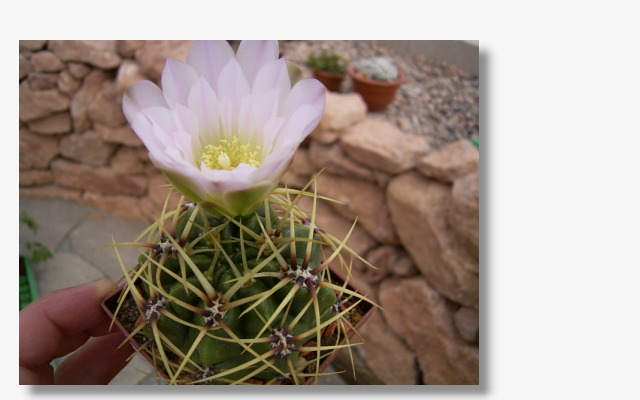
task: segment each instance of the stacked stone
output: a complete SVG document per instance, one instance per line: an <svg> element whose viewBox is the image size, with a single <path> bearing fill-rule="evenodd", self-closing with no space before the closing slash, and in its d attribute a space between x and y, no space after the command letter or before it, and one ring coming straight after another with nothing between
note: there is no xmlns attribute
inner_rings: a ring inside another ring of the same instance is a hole
<svg viewBox="0 0 640 400"><path fill-rule="evenodd" d="M112 211L117 215L148 222L158 215L164 203L167 191L165 179L150 163L146 149L130 128L122 112L122 97L124 90L137 80L146 79L158 82L167 57L185 60L191 41L20 41L19 66L19 117L20 123L19 142L20 196L44 198L61 198Z"/></svg>
<svg viewBox="0 0 640 400"><path fill-rule="evenodd" d="M479 380L478 334L479 324L479 152L464 139L443 145L421 132L404 132L384 114L370 114L358 93L327 93L326 111L319 126L298 151L282 182L291 188L302 188L317 171L324 170L318 179L319 193L344 203L318 202L317 225L341 239L347 234L356 216L359 220L347 244L379 269L366 268L362 262L354 262L354 280L385 309L375 315L361 332L365 343L352 352L357 373L355 384L477 384ZM166 179L151 165L145 148L127 124L120 107L123 91L138 79L159 81L166 57L184 60L191 43L187 41L20 41L20 196L62 198L111 211L117 215L149 222L158 216L167 194ZM337 369L351 370L348 352L343 351L336 360ZM354 375L343 374L347 380Z"/></svg>
<svg viewBox="0 0 640 400"><path fill-rule="evenodd" d="M404 133L383 117L367 114L366 106L358 94L328 94L325 114L319 126L312 134L306 148L301 148L283 180L289 187L300 187L308 181L310 175L324 169L317 181L318 193L344 203L319 203L317 225L343 239L357 216L358 223L347 244L379 269L366 268L361 262L355 264L355 280L385 309L368 323L362 334L365 344L354 350L357 374L354 383L373 384L477 384L479 380L479 235L479 151L466 140L457 141L435 150L426 137ZM351 370L349 355L345 352L338 357L338 367Z"/></svg>

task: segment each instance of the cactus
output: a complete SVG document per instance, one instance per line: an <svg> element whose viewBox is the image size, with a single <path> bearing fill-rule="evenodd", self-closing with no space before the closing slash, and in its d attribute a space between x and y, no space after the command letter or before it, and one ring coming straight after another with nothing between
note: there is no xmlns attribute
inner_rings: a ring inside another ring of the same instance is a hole
<svg viewBox="0 0 640 400"><path fill-rule="evenodd" d="M398 72L396 67L387 59L383 57L377 57L373 58L365 59L357 63L356 67L356 71L370 79L387 82L398 79Z"/></svg>
<svg viewBox="0 0 640 400"><path fill-rule="evenodd" d="M346 246L353 227L342 241L315 226L316 192L307 192L308 185L302 190L277 188L252 215L241 217L225 215L204 202L179 205L175 210L167 210L167 202L160 217L133 242L114 244L114 246L138 246L141 250L137 265L128 272L121 262L125 282L118 303L118 311L133 299L139 314L128 338L140 337L145 343L138 351L147 351L168 384L302 384L305 380L318 378L321 361L339 349L359 344L349 341L358 315L375 303L349 288L347 284L353 257L367 262ZM346 276L345 282L336 281L328 269L331 263L341 266ZM297 204L304 195L313 199L312 213L305 212Z"/></svg>

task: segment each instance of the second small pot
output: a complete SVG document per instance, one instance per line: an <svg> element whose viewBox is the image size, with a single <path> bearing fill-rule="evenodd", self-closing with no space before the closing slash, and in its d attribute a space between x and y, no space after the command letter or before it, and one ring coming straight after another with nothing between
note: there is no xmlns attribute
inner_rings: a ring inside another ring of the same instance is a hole
<svg viewBox="0 0 640 400"><path fill-rule="evenodd" d="M369 110L374 112L383 110L394 100L397 89L404 81L404 76L402 72L398 70L398 79L389 82L379 81L367 78L356 72L354 65L351 65L347 71L353 82L353 90L361 95Z"/></svg>

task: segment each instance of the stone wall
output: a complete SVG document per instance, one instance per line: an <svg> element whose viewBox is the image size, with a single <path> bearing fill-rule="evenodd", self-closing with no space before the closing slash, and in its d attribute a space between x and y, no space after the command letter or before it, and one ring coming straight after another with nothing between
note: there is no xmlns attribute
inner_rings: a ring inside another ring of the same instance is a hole
<svg viewBox="0 0 640 400"><path fill-rule="evenodd" d="M191 43L187 41L20 41L19 68L20 76L19 99L19 117L20 121L19 146L20 196L46 198L61 198L112 211L117 215L142 221L150 221L158 215L164 203L167 191L165 178L154 168L142 143L129 127L121 109L123 91L137 80L146 79L158 82L167 57L185 59Z"/></svg>
<svg viewBox="0 0 640 400"><path fill-rule="evenodd" d="M290 187L300 188L322 169L316 183L319 193L344 203L318 202L317 226L343 239L357 216L358 222L347 244L379 269L371 269L360 262L354 264L354 280L382 307L365 326L361 334L365 344L353 351L357 373L355 384L479 384L479 152L465 140L432 150L427 139L402 132L380 116L368 113L359 94L328 94L325 114L320 124L297 153L282 181ZM185 60L189 41L20 41L20 196L64 198L111 211L122 216L150 222L160 212L167 190L163 176L151 165L144 147L127 125L120 108L123 90L138 79L159 80L166 56ZM352 370L347 350L342 352L333 364L337 369ZM354 380L351 372L343 378Z"/></svg>

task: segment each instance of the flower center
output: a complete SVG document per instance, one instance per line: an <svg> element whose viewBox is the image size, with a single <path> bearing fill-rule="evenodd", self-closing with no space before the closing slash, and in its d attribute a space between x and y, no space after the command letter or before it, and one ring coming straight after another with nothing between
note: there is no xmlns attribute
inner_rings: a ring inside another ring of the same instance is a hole
<svg viewBox="0 0 640 400"><path fill-rule="evenodd" d="M261 152L261 146L249 144L240 144L239 140L237 136L233 136L231 141L222 138L217 146L211 145L205 145L202 156L202 160L209 169L218 169L231 170L235 168L241 163L245 163L254 167L259 167L261 162L258 154Z"/></svg>

